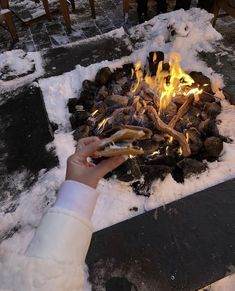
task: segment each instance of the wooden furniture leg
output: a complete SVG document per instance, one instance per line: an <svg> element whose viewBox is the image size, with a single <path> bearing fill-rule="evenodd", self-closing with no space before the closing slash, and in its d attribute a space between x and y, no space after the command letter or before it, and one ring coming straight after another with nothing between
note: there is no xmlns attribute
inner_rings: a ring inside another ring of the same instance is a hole
<svg viewBox="0 0 235 291"><path fill-rule="evenodd" d="M222 9L231 16L235 17L235 8L229 5L227 0L217 0L215 1L214 12L214 18L212 23L214 27L215 26L217 18L218 18L220 9Z"/></svg>
<svg viewBox="0 0 235 291"><path fill-rule="evenodd" d="M7 0L0 0L0 7L3 9L9 9L9 1Z"/></svg>
<svg viewBox="0 0 235 291"><path fill-rule="evenodd" d="M214 17L212 23L213 27L215 27L216 21L218 17L220 9L220 7L218 5L218 1L215 1L214 6L214 11L213 9Z"/></svg>
<svg viewBox="0 0 235 291"><path fill-rule="evenodd" d="M89 0L90 5L91 9L92 17L94 20L96 18L95 7L95 5L94 0Z"/></svg>
<svg viewBox="0 0 235 291"><path fill-rule="evenodd" d="M48 21L51 21L52 20L51 13L50 13L48 0L42 0L43 4L46 14Z"/></svg>
<svg viewBox="0 0 235 291"><path fill-rule="evenodd" d="M7 13L3 16L5 16L5 21L11 35L14 41L18 41L18 38L16 28L11 12L10 12L8 13Z"/></svg>
<svg viewBox="0 0 235 291"><path fill-rule="evenodd" d="M69 13L69 9L67 3L67 1L65 0L60 0L61 11L64 19L65 23L68 33L71 33L71 23Z"/></svg>
<svg viewBox="0 0 235 291"><path fill-rule="evenodd" d="M3 14L0 14L0 23L3 22L5 22L6 25L8 30L10 33L14 41L18 41L18 38L16 29L14 21L12 15L12 14L10 11Z"/></svg>
<svg viewBox="0 0 235 291"><path fill-rule="evenodd" d="M126 21L128 17L129 7L129 0L123 0L123 11L125 19Z"/></svg>

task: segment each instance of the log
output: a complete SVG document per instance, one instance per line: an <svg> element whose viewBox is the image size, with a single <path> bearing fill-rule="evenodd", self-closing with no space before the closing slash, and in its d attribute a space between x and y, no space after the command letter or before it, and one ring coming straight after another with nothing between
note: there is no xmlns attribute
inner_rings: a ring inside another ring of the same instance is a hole
<svg viewBox="0 0 235 291"><path fill-rule="evenodd" d="M177 113L171 120L168 124L169 127L173 129L174 129L174 128L176 124L180 119L181 118L187 113L189 106L193 101L194 100L194 96L192 95L190 95L182 105L179 109Z"/></svg>
<svg viewBox="0 0 235 291"><path fill-rule="evenodd" d="M155 125L158 130L171 136L176 140L177 140L179 144L182 149L182 155L185 157L187 157L191 155L191 151L189 145L186 140L185 136L181 133L177 132L177 131L170 127L161 120L157 112L153 106L148 106L147 111L149 115L149 116L153 121Z"/></svg>

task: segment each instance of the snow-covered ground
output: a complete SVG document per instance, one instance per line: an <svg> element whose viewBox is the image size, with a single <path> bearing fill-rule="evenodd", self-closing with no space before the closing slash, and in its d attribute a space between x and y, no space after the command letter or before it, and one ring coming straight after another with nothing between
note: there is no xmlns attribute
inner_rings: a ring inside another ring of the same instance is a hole
<svg viewBox="0 0 235 291"><path fill-rule="evenodd" d="M211 79L214 91L222 100L223 111L217 118L222 121L219 126L220 133L235 140L235 107L223 99L223 95L220 90L223 86L223 77L215 72L199 59L198 52L203 51L213 51L213 43L221 39L221 35L211 26L210 21L213 16L199 9L194 8L186 12L181 10L158 16L151 20L149 25L142 24L135 30L145 41L144 45L129 56L112 62L106 61L86 67L78 66L72 71L59 76L40 80L39 84L42 90L49 118L58 124L59 128L55 134L55 141L49 146L54 146L60 161L59 167L46 172L42 171L39 180L31 189L19 194L18 206L14 212L4 214L4 209L7 205L1 206L0 219L0 234L4 232L18 224L22 225L20 230L9 239L2 242L0 246L0 254L7 251L12 251L22 253L25 249L40 221L41 217L50 205L45 205L45 196L53 203L55 199L57 190L64 178L67 157L74 151L74 143L69 122L69 115L66 104L68 99L77 96L83 80L94 78L96 73L101 67L108 66L112 69L122 66L124 63L140 61L144 63L149 52L153 50L161 50L166 53L175 52L180 53L182 59L181 64L185 71L201 71ZM177 184L169 174L164 181L154 181L150 198L137 196L132 190L128 183L121 182L114 179L108 181L102 180L98 187L100 194L93 218L93 223L96 230L104 228L149 210L171 202L216 184L235 177L235 143L224 144L224 151L219 161L208 164L209 169L198 176L193 176L187 179L184 184ZM168 29L169 24L176 31L176 35L172 37ZM134 206L139 208L137 212L129 211ZM214 291L223 289L210 289ZM122 35L123 29L119 30Z"/></svg>

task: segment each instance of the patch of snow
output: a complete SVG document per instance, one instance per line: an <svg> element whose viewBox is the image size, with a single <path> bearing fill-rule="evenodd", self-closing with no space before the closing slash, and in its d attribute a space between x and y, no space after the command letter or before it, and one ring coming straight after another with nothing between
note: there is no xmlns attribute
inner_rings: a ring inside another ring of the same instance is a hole
<svg viewBox="0 0 235 291"><path fill-rule="evenodd" d="M14 50L5 52L0 55L0 93L2 92L11 91L25 84L33 81L37 78L43 75L44 71L42 65L42 61L41 56L39 52L30 52L26 53L22 50ZM7 75L10 76L18 76L18 77L8 81L5 81L1 78L4 74L4 70L6 67L8 72ZM34 72L27 74L31 69L35 66ZM21 76L25 74L28 75Z"/></svg>
<svg viewBox="0 0 235 291"><path fill-rule="evenodd" d="M235 283L235 274L233 274L231 275L226 277L218 281L217 281L209 286L206 287L198 291L234 291Z"/></svg>

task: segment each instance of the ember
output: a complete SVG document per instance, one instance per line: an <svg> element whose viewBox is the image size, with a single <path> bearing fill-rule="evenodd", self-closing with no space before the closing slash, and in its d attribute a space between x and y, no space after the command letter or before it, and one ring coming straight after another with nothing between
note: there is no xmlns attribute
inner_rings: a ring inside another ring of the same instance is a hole
<svg viewBox="0 0 235 291"><path fill-rule="evenodd" d="M132 183L133 188L137 194L149 195L150 188L153 180L158 178L163 179L170 173L177 182L181 182L192 174L198 174L207 169L206 161L213 161L219 158L226 138L220 136L216 123L216 117L221 111L221 104L213 94L209 78L198 72L185 73L180 65L180 56L175 53L169 55L169 62L164 61L165 57L162 52L150 52L148 62L144 65L139 62L135 65L127 64L113 72L108 68L103 68L97 73L95 81L85 80L80 95L78 99L70 99L68 104L69 110L72 115L70 119L76 140L89 135L97 135L103 139L102 146L97 152L97 158L101 158L124 154L132 157L125 163L113 172L118 179Z"/></svg>

